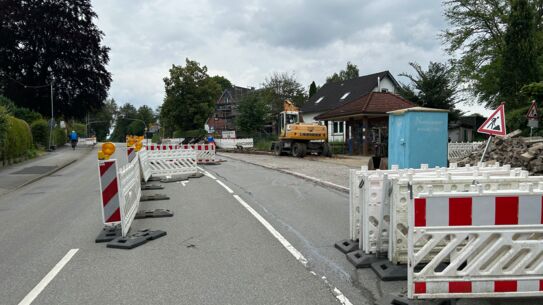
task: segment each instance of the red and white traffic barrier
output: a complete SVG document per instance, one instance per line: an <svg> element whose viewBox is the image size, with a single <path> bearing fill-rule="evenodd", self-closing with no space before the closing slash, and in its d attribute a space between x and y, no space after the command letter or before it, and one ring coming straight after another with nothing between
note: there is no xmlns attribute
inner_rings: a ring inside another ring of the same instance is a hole
<svg viewBox="0 0 543 305"><path fill-rule="evenodd" d="M154 144L145 146L147 150L152 151L176 150L177 149L192 149L197 151L197 164L216 164L222 161L216 157L216 149L215 144L211 143L208 144L182 144L178 145L164 144Z"/></svg>
<svg viewBox="0 0 543 305"><path fill-rule="evenodd" d="M99 160L99 173L101 200L102 206L103 223L107 225L116 224L121 221L120 203L121 199L119 191L119 182L117 172L118 172L116 160Z"/></svg>
<svg viewBox="0 0 543 305"><path fill-rule="evenodd" d="M128 147L127 150L127 156L129 164L131 161L132 163L132 161L136 156L137 152L134 147Z"/></svg>
<svg viewBox="0 0 543 305"><path fill-rule="evenodd" d="M411 200L409 206L408 269L408 296L412 299L436 299L512 297L543 297L543 214L543 189L532 190L531 184L523 184L522 190L513 191L483 191L481 187L477 192L459 192L423 193Z"/></svg>

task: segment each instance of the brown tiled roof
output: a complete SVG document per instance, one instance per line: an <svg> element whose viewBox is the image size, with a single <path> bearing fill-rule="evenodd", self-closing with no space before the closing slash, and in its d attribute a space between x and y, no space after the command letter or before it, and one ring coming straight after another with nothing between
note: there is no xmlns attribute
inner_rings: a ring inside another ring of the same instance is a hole
<svg viewBox="0 0 543 305"><path fill-rule="evenodd" d="M318 116L314 119L321 120L328 120L336 118L341 118L366 114L385 114L390 111L407 108L415 107L415 104L397 95L390 93L376 92L372 92L357 99L342 105Z"/></svg>

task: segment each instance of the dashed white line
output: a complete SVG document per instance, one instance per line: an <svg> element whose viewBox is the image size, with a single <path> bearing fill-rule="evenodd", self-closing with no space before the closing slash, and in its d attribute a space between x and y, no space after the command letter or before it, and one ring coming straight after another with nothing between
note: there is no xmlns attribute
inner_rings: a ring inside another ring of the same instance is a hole
<svg viewBox="0 0 543 305"><path fill-rule="evenodd" d="M219 184L231 194L232 194L235 192L231 189L221 181L217 179L218 180L214 180Z"/></svg>
<svg viewBox="0 0 543 305"><path fill-rule="evenodd" d="M78 251L80 249L71 249L53 268L25 297L18 305L30 305L46 287L72 258Z"/></svg>

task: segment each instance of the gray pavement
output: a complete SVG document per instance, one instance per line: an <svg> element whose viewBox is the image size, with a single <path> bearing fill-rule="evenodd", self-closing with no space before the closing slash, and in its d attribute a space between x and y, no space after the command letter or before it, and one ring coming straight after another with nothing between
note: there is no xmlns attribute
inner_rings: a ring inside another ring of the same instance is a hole
<svg viewBox="0 0 543 305"><path fill-rule="evenodd" d="M11 165L6 167L0 168L0 196L16 189L24 185L32 182L46 175L56 171L74 162L90 152L91 147L85 146L79 146L74 150L67 146L64 146L53 152L47 152L43 155L34 159Z"/></svg>

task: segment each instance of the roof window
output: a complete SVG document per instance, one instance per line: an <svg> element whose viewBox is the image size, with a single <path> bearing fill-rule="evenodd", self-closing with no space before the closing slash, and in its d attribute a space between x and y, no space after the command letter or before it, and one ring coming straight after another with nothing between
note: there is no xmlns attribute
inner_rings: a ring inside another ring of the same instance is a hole
<svg viewBox="0 0 543 305"><path fill-rule="evenodd" d="M347 98L350 94L350 92L345 93L340 99L343 100Z"/></svg>
<svg viewBox="0 0 543 305"><path fill-rule="evenodd" d="M316 102L315 100L315 104L317 104L321 102L324 98L324 96L320 97Z"/></svg>

